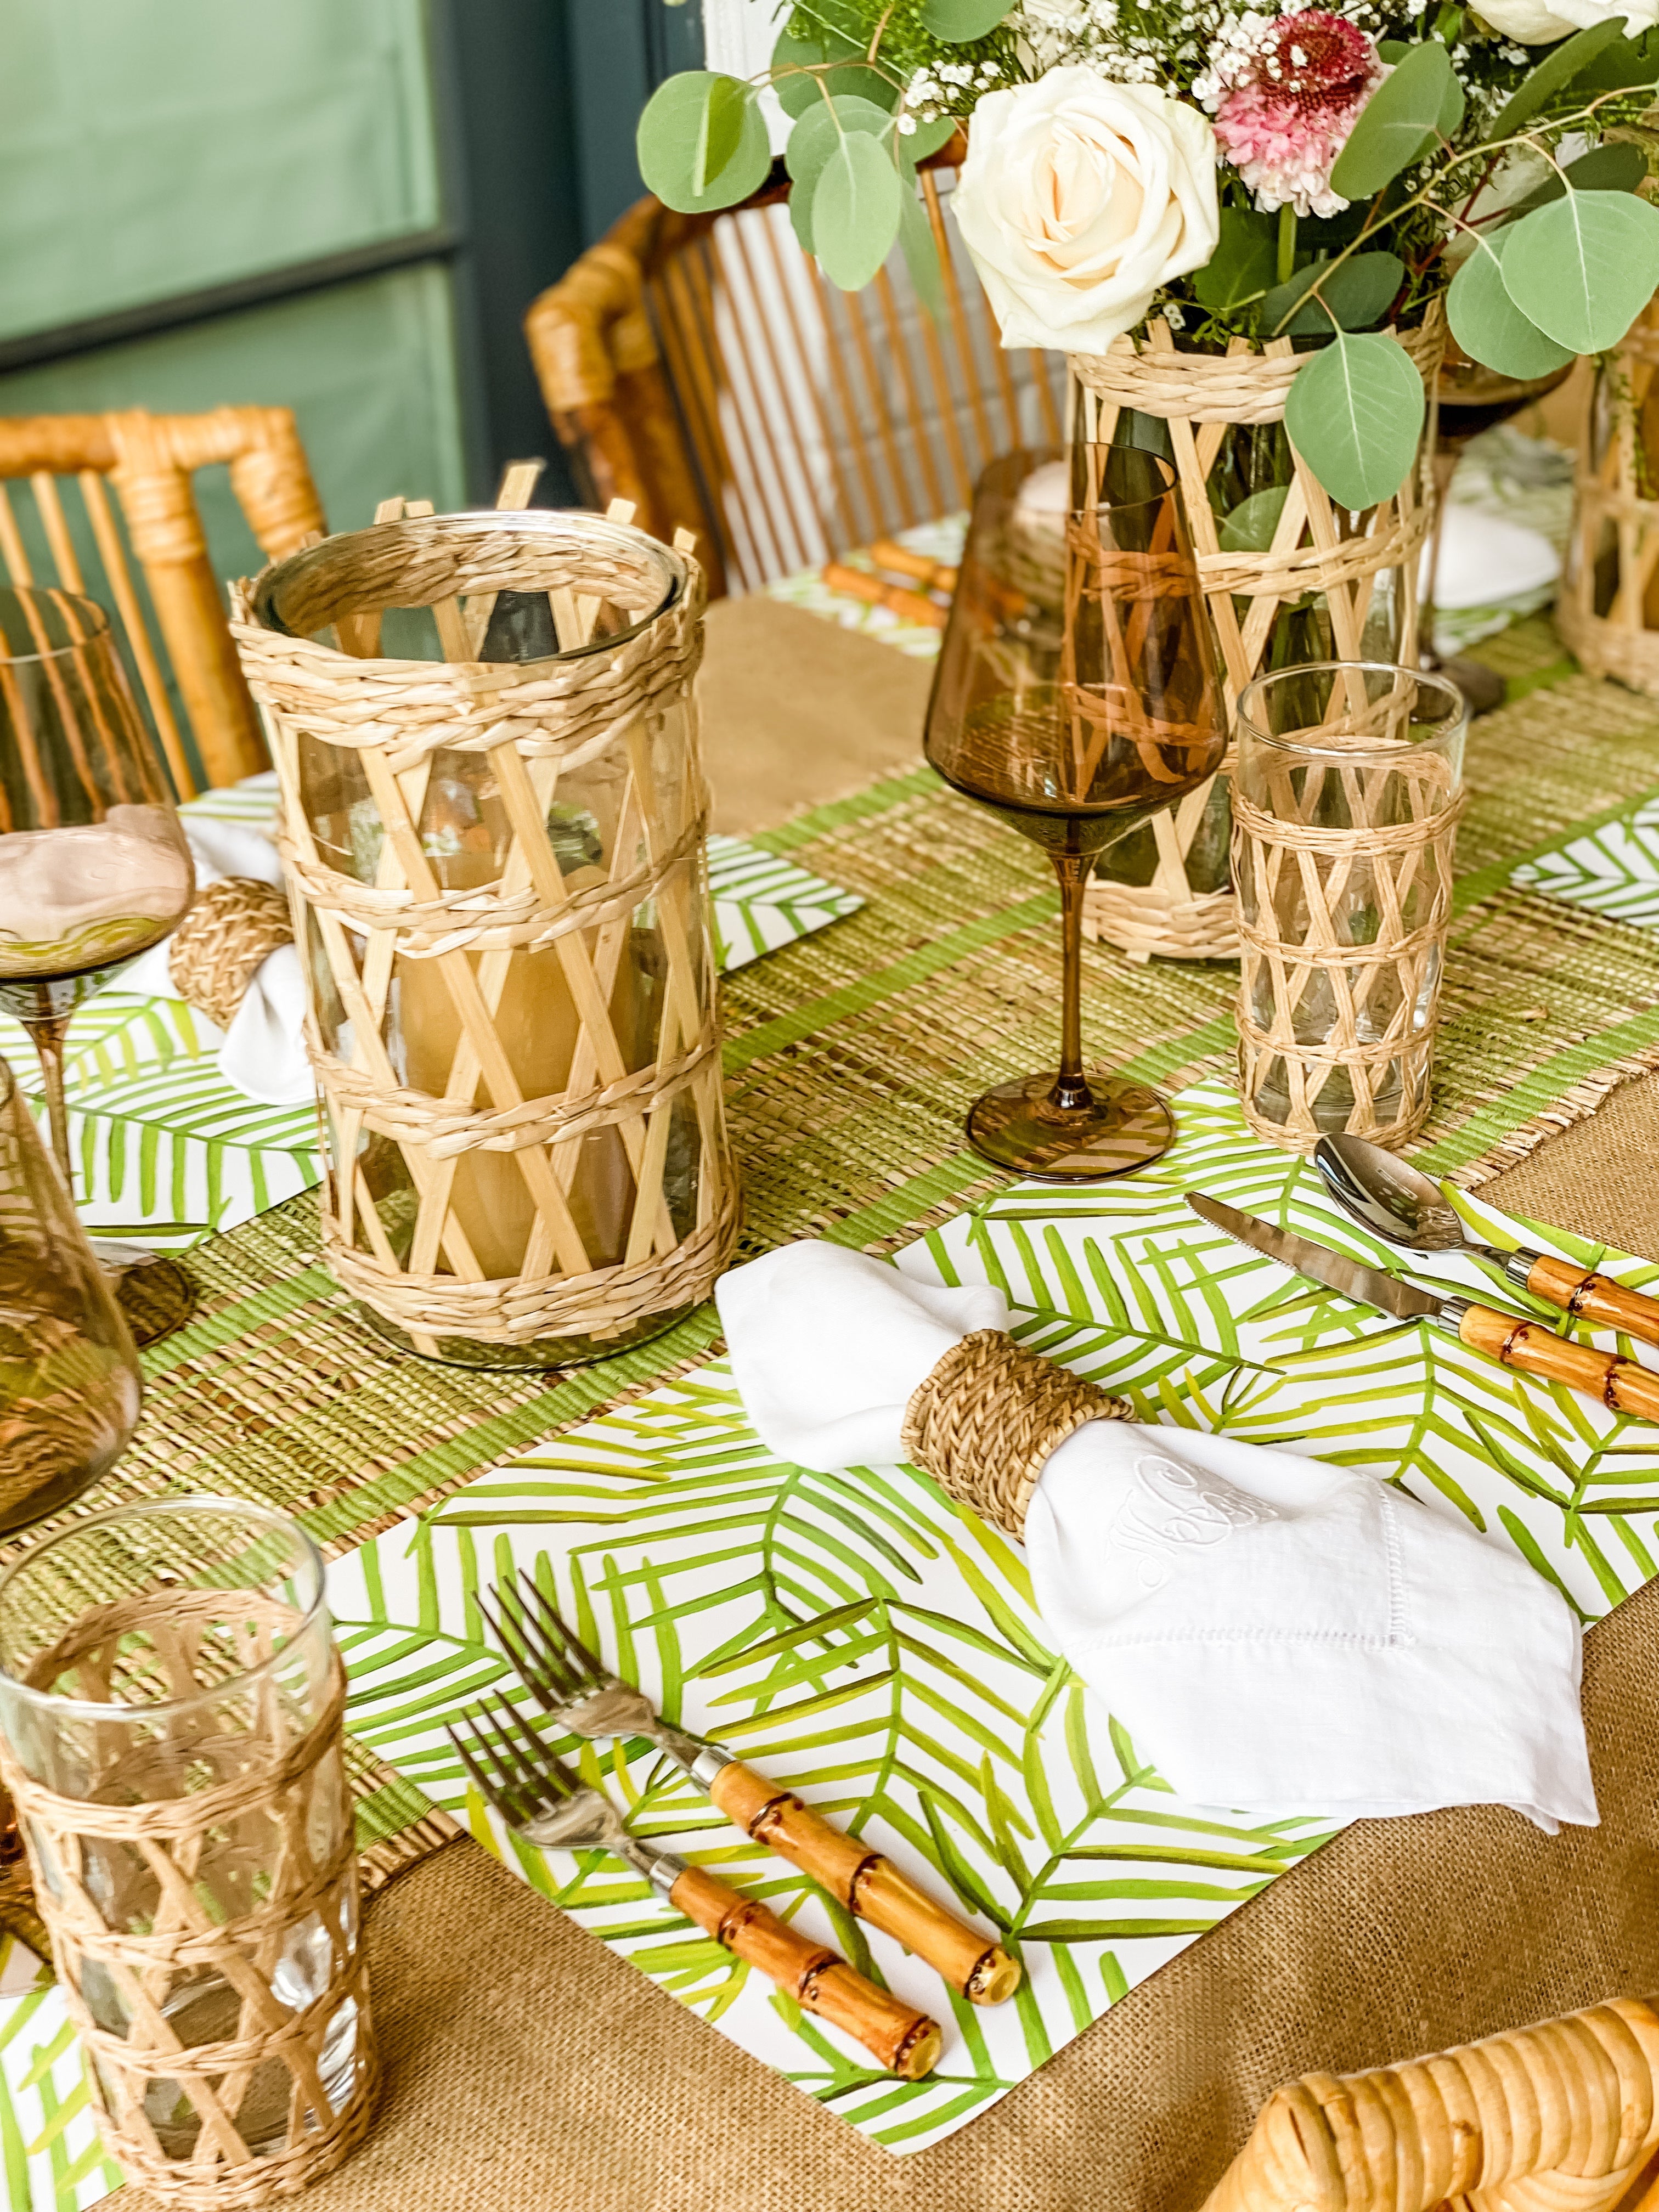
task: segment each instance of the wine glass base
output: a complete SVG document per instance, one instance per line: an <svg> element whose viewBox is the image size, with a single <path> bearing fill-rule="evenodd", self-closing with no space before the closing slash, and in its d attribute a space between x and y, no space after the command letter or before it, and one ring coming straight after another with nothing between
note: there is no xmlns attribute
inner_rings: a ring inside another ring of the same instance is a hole
<svg viewBox="0 0 1659 2212"><path fill-rule="evenodd" d="M1175 1139L1175 1120L1163 1099L1148 1086L1091 1071L1087 1078L1093 1102L1085 1109L1061 1109L1051 1102L1057 1075L1045 1073L996 1086L984 1093L969 1110L965 1126L969 1145L985 1160L1031 1179L1066 1183L1098 1181L1128 1173L1159 1158Z"/></svg>
<svg viewBox="0 0 1659 2212"><path fill-rule="evenodd" d="M114 1288L115 1299L136 1344L141 1349L175 1331L189 1319L197 1304L196 1289L188 1274L172 1259L161 1258L125 1269Z"/></svg>
<svg viewBox="0 0 1659 2212"><path fill-rule="evenodd" d="M1495 671L1476 660L1460 655L1424 664L1432 672L1455 684L1466 699L1471 718L1477 718L1506 703L1507 681Z"/></svg>

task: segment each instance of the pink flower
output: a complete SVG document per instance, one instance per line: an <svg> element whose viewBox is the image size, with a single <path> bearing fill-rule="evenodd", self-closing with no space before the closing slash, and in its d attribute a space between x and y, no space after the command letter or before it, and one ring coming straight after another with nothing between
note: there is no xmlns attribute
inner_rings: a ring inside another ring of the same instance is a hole
<svg viewBox="0 0 1659 2212"><path fill-rule="evenodd" d="M1371 39L1354 24L1328 11L1312 8L1267 21L1257 16L1249 47L1218 58L1216 76L1226 86L1215 111L1215 130L1221 149L1256 196L1258 208L1270 212L1289 203L1300 216L1335 214L1348 204L1330 190L1330 173L1364 104L1387 72Z"/></svg>

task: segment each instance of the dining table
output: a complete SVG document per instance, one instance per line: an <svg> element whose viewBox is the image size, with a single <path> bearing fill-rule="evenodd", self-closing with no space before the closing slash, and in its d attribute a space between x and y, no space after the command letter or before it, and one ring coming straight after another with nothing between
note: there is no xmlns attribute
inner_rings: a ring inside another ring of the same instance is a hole
<svg viewBox="0 0 1659 2212"><path fill-rule="evenodd" d="M351 1741L374 2019L386 2075L378 2124L349 2162L309 2192L318 2212L451 2212L459 2202L601 2212L762 2212L793 2200L832 2212L1197 2209L1277 2084L1309 2070L1352 2071L1659 1984L1659 1584L1647 1581L1588 1630L1583 1699L1601 1824L1547 1837L1511 1810L1480 1805L1348 1826L1146 1977L963 2126L901 2157L725 2039L512 1872L367 1743ZM1042 854L947 788L920 757L930 657L781 596L756 595L709 610L702 720L718 830L858 898L856 908L727 972L723 988L727 1108L744 1184L743 1258L804 1237L889 1255L990 1198L1008 1182L966 1145L963 1108L985 1086L1022 1072L1054 1024L1060 961L1055 895ZM1659 703L1580 673L1540 613L1470 647L1507 680L1506 704L1471 726L1432 1115L1413 1156L1494 1206L1628 1255L1659 1252L1659 865L1643 834L1659 795ZM712 1304L649 1345L563 1373L479 1372L404 1357L364 1327L321 1261L315 1190L302 1189L185 1252L200 1301L190 1324L144 1354L146 1403L131 1448L83 1506L175 1491L228 1491L291 1511L335 1559L407 1524L483 1474L695 1370L720 1344ZM1174 1095L1230 1079L1236 969L1226 963L1131 962L1099 943L1085 946L1083 1034L1088 1053ZM153 2201L130 2189L107 2201L136 2212Z"/></svg>

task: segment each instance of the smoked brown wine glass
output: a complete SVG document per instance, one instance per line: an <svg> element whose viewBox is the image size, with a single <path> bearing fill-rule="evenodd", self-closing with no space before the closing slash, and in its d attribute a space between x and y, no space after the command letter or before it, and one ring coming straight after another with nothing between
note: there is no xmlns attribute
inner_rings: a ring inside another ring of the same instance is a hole
<svg viewBox="0 0 1659 2212"><path fill-rule="evenodd" d="M1159 1157L1174 1138L1173 1117L1154 1091L1083 1064L1080 1030L1081 918L1085 881L1100 852L1201 785L1220 766L1227 739L1210 627L1175 472L1161 458L1137 448L1077 442L1066 460L1054 453L1015 453L991 465L976 491L964 560L929 707L925 748L929 762L954 788L989 808L1048 854L1060 884L1063 951L1060 1066L994 1086L975 1103L966 1121L969 1144L994 1164L1042 1181L1085 1182L1123 1173Z"/></svg>
<svg viewBox="0 0 1659 2212"><path fill-rule="evenodd" d="M120 965L171 933L195 896L192 858L161 768L132 696L104 611L93 601L56 589L0 587L0 1006L26 1026L40 1059L52 1148L68 1189L75 1188L63 1068L66 1034L72 1012ZM185 1318L195 1297L187 1276L172 1260L156 1259L122 1273L116 1295L137 1343L152 1341Z"/></svg>

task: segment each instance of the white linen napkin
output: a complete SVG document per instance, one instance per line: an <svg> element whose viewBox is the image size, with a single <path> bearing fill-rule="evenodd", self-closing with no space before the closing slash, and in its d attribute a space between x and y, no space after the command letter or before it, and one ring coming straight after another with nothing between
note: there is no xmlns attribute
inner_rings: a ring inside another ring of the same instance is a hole
<svg viewBox="0 0 1659 2212"><path fill-rule="evenodd" d="M1598 1823L1580 1707L1580 1626L1558 1593L1516 1554L1371 1474L1187 1429L1091 1420L1051 1454L1027 1510L1024 1542L1038 1607L1050 1636L1179 1794L1204 1804L1358 1818L1487 1802L1510 1805L1544 1828ZM900 1461L906 1401L942 1355L973 1329L1007 1328L1006 1302L988 1285L953 1289L914 1283L884 1263L821 1243L798 1243L725 1275L715 1291L733 1371L749 1419L770 1449L797 1464L823 1470Z"/></svg>
<svg viewBox="0 0 1659 2212"><path fill-rule="evenodd" d="M1547 538L1530 526L1449 500L1444 510L1434 593L1437 607L1448 611L1497 605L1540 592L1555 582L1560 573L1561 561ZM1419 590L1426 592L1431 545L1425 545L1421 558Z"/></svg>
<svg viewBox="0 0 1659 2212"><path fill-rule="evenodd" d="M291 943L273 950L254 974L228 1031L221 1031L204 1014L194 1013L208 1042L219 1038L218 1066L226 1081L257 1102L279 1107L309 1103L316 1091L304 1042L305 983L297 951ZM224 877L239 875L282 887L281 864L270 838L250 826L187 813L179 816L195 861L198 890ZM123 988L157 996L177 996L169 966L170 937L142 955L120 975Z"/></svg>

